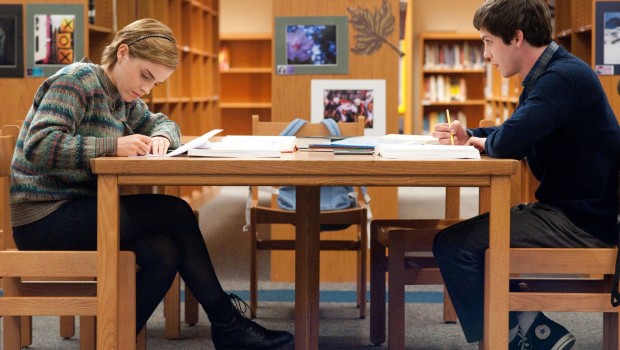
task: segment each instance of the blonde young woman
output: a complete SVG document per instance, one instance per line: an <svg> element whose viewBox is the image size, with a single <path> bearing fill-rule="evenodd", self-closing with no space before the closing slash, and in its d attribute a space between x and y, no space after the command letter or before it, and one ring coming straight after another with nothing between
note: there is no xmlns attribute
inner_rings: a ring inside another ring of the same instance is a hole
<svg viewBox="0 0 620 350"><path fill-rule="evenodd" d="M110 45L103 50L101 66L85 60L65 67L46 80L37 91L18 138L12 165L11 194L11 215L15 241L20 250L96 250L97 239L96 178L90 169L90 159L101 156L132 156L149 154L161 155L180 145L180 133L177 125L161 113L151 113L140 97L170 77L178 63L177 45L171 30L162 23L152 19L141 19L130 24L118 32ZM225 293L219 282L197 222L190 207L182 199L164 195L146 194L121 196L120 207L121 249L134 251L140 268L137 274L137 332L141 330L169 288L178 271L207 314L211 323L212 339L217 349L280 349L292 343L293 337L289 332L268 330L245 317L234 305L238 297Z"/></svg>

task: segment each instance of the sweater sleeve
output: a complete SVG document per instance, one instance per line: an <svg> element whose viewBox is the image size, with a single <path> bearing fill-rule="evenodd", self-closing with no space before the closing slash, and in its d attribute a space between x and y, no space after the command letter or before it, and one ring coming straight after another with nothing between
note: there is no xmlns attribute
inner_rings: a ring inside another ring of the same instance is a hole
<svg viewBox="0 0 620 350"><path fill-rule="evenodd" d="M147 106L142 100L139 99L131 103L131 105L127 119L127 123L132 127L133 131L139 134L146 135L151 137L156 136L162 136L170 140L170 148L174 149L181 145L181 133L177 124L162 113L152 113Z"/></svg>
<svg viewBox="0 0 620 350"><path fill-rule="evenodd" d="M90 169L90 159L97 156L96 152L98 140L94 137L87 137L76 133L76 128L83 120L87 112L92 106L92 96L81 79L71 74L61 74L55 79L46 81L36 93L33 105L29 114L33 113L27 133L23 141L23 150L25 158L33 165L41 168L52 169Z"/></svg>

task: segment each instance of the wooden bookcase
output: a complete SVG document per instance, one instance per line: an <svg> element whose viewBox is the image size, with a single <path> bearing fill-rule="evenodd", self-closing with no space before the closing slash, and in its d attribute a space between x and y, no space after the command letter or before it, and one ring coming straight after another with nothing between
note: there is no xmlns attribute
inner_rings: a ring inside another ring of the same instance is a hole
<svg viewBox="0 0 620 350"><path fill-rule="evenodd" d="M420 85L420 104L417 118L422 118L414 123L419 128L414 133L431 133L435 123L445 121L446 110L450 109L451 119L459 119L464 124L477 126L484 114L485 104L484 96L485 80L485 65L483 57L483 46L478 34L458 33L443 33L421 33L419 42L420 66L422 81Z"/></svg>
<svg viewBox="0 0 620 350"><path fill-rule="evenodd" d="M251 116L257 113L263 121L271 121L271 106L272 42L271 34L229 34L219 39L222 56L226 57L220 69L221 95L220 106L221 110L221 125L224 134L251 134Z"/></svg>
<svg viewBox="0 0 620 350"><path fill-rule="evenodd" d="M555 40L566 49L589 64L592 64L592 37L593 0L555 0Z"/></svg>
<svg viewBox="0 0 620 350"><path fill-rule="evenodd" d="M522 80L518 75L508 78L502 77L497 69L493 66L487 64L486 71L485 102L486 100L484 119L494 121L496 125L500 124L511 116L518 104L519 96L522 90L521 84Z"/></svg>
<svg viewBox="0 0 620 350"><path fill-rule="evenodd" d="M180 57L180 63L175 72L165 83L153 89L150 95L144 99L149 105L151 111L164 113L178 123L183 135L199 135L220 126L219 115L219 75L217 67L217 56L219 44L219 35L218 0L203 0L197 1L175 0L138 0L137 5L137 14L139 18L150 17L155 18L170 26L176 36Z"/></svg>

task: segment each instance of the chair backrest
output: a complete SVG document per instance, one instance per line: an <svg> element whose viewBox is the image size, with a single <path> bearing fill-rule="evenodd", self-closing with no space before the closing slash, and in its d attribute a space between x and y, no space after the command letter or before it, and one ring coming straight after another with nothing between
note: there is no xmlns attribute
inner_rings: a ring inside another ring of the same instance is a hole
<svg viewBox="0 0 620 350"><path fill-rule="evenodd" d="M280 134L291 122L261 122L258 115L252 115L252 135L267 136L275 136ZM321 123L307 123L300 128L296 135L300 137L321 136L330 136L329 130ZM364 135L364 118L360 117L357 122L343 123L338 123L339 128L342 136L360 136Z"/></svg>
<svg viewBox="0 0 620 350"><path fill-rule="evenodd" d="M12 237L12 228L10 218L10 169L17 136L19 132L19 127L15 125L5 125L0 131L0 211L1 215L0 226L1 235L0 248L14 248L15 244Z"/></svg>

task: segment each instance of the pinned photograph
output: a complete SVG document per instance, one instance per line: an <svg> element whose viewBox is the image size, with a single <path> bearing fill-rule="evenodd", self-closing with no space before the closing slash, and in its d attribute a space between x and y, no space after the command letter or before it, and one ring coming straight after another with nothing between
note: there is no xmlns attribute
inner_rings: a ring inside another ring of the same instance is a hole
<svg viewBox="0 0 620 350"><path fill-rule="evenodd" d="M275 59L276 73L281 75L292 74L348 74L348 21L346 16L325 17L275 17Z"/></svg>
<svg viewBox="0 0 620 350"><path fill-rule="evenodd" d="M53 5L31 4L26 7L27 49L27 76L50 76L63 66L81 60L84 55L84 40L85 30L83 14L84 6L73 4Z"/></svg>
<svg viewBox="0 0 620 350"><path fill-rule="evenodd" d="M595 23L594 27L595 43L593 47L595 51L594 60L594 64L597 74L602 75L616 75L620 74L620 1L597 1L595 4Z"/></svg>
<svg viewBox="0 0 620 350"><path fill-rule="evenodd" d="M24 73L23 54L22 14L22 5L0 5L0 77L23 77Z"/></svg>
<svg viewBox="0 0 620 350"><path fill-rule="evenodd" d="M311 80L311 122L319 122L324 119L332 119L337 122L357 122L359 117L364 117L365 129L365 135L384 136L386 131L385 120L386 109L385 96L385 80L360 80L353 79L349 80Z"/></svg>

